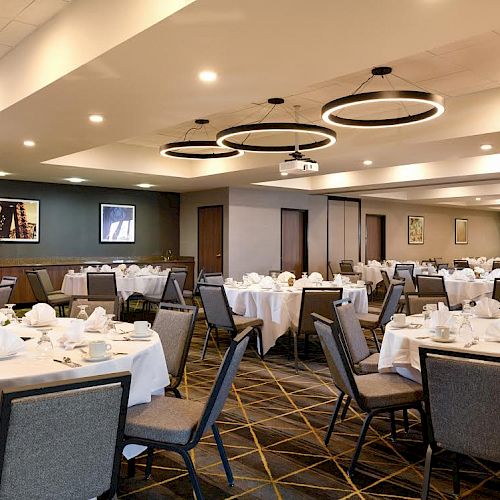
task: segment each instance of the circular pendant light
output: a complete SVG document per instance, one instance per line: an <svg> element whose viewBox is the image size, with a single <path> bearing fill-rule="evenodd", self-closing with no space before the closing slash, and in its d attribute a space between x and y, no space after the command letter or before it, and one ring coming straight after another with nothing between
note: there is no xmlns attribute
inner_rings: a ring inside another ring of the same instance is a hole
<svg viewBox="0 0 500 500"><path fill-rule="evenodd" d="M219 146L216 141L210 140L185 140L181 141L166 143L160 147L160 155L173 158L195 160L207 160L231 158L242 156L244 152L228 148L224 146ZM206 119L198 119L194 121L198 127L194 127L186 132L184 139L187 135L191 130L200 130L210 121ZM203 152L193 152L193 150L206 150ZM214 150L211 152L205 152L209 149Z"/></svg>
<svg viewBox="0 0 500 500"><path fill-rule="evenodd" d="M279 153L299 151L310 151L325 148L335 144L336 140L336 133L332 130L326 127L311 124L292 122L267 122L265 123L255 123L231 127L221 131L217 134L216 141L218 145L237 150L249 152L262 153ZM249 137L261 133L285 133L283 132L307 134L316 138L310 142L279 145L261 145L243 142L234 142L233 138L244 136ZM285 103L282 98L270 98L268 103L274 106Z"/></svg>
<svg viewBox="0 0 500 500"><path fill-rule="evenodd" d="M388 90L354 94L333 100L323 106L322 111L322 117L325 122L339 126L355 128L381 128L401 126L424 122L436 118L444 113L444 99L439 95L423 91L409 90ZM379 119L359 119L343 118L339 116L339 112L346 109L381 102L400 102L404 106L404 102L423 104L431 107L427 110L414 114L398 117ZM372 76L360 86L357 91L375 76L383 77L392 73L392 67L378 67L372 69Z"/></svg>

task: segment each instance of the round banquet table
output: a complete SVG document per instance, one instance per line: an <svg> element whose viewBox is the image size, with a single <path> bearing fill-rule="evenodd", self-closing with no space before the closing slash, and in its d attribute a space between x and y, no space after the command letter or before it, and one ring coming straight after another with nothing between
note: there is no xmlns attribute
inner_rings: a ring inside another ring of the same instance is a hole
<svg viewBox="0 0 500 500"><path fill-rule="evenodd" d="M116 277L117 290L121 298L125 301L132 295L136 293L142 294L147 296L161 298L168 275L154 275ZM67 273L64 277L61 289L64 294L71 295L87 295L87 278L86 273L77 273L71 274Z"/></svg>
<svg viewBox="0 0 500 500"><path fill-rule="evenodd" d="M476 279L472 281L459 280L451 278L445 278L445 286L448 296L450 305L454 305L461 304L466 299L472 300L476 301L484 297L492 297L494 282L481 279Z"/></svg>
<svg viewBox="0 0 500 500"><path fill-rule="evenodd" d="M71 318L58 318L49 335L54 346L53 356L40 360L35 349L40 333L36 328L19 325L12 325L5 328L24 338L31 337L25 343L25 349L14 357L0 360L0 386L7 387L22 386L126 371L131 372L131 382L128 406L151 402L152 395L162 395L164 389L170 382L165 358L159 337L155 332L149 341L123 341L124 336L119 334L110 336L99 333L85 333L85 340L104 340L112 344L112 352L127 353L123 355L114 355L109 361L89 362L83 359L83 354L79 349L67 350L59 346L58 340L67 330ZM73 361L83 366L74 368L53 361L53 359L62 360L65 355ZM141 452L143 448L134 445L124 451L124 455L128 458ZM130 332L134 329L132 324L120 323L116 325L119 331Z"/></svg>
<svg viewBox="0 0 500 500"><path fill-rule="evenodd" d="M250 317L257 317L262 319L264 323L262 329L263 350L264 354L275 345L277 339L291 328L297 326L299 318L302 290L291 287L283 287L282 291L264 290L257 285L251 285L248 289L225 285L225 289L229 304L235 314ZM350 298L357 313L368 313L368 297L365 287L343 286L343 298ZM328 282L323 282L324 286L335 286Z"/></svg>
<svg viewBox="0 0 500 500"><path fill-rule="evenodd" d="M395 270L395 266L390 267L386 266L381 266L365 265L361 266L357 265L354 267L354 271L361 274L364 281L371 281L375 285L383 281L383 277L381 273L382 270L386 271L390 280L393 278ZM427 270L427 267L418 266L414 265L414 276L421 274L423 269Z"/></svg>
<svg viewBox="0 0 500 500"><path fill-rule="evenodd" d="M491 323L499 320L472 317L471 322L474 334L480 337L479 343L468 348L464 348L465 341L457 341L450 343L441 343L432 341L433 332L426 328L410 329L397 329L393 327L392 322L388 324L385 331L381 348L378 368L380 372L396 372L405 377L421 383L419 348L421 346L479 353L500 356L500 337L498 341L484 340L486 330ZM408 317L407 322L423 324L422 314Z"/></svg>

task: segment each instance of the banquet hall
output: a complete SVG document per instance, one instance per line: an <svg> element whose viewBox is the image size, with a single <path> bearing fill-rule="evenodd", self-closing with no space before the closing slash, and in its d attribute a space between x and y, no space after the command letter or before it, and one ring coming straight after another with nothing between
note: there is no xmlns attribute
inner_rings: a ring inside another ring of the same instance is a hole
<svg viewBox="0 0 500 500"><path fill-rule="evenodd" d="M309 499L321 495L329 499L498 499L500 488L500 402L500 189L500 2L496 0L236 0L0 0L0 499L106 498Z"/></svg>

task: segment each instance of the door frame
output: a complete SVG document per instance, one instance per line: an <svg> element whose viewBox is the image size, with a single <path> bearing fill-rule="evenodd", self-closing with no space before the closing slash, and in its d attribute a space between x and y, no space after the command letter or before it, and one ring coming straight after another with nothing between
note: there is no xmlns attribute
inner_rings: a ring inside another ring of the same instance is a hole
<svg viewBox="0 0 500 500"><path fill-rule="evenodd" d="M224 273L224 205L218 204L216 205L208 205L198 206L197 213L197 271L197 275L199 275L200 269L200 242L199 233L200 225L199 218L200 209L213 208L221 208L221 268L221 272Z"/></svg>
<svg viewBox="0 0 500 500"><path fill-rule="evenodd" d="M365 213L365 259L367 262L367 227L366 220L367 216L375 216L380 217L381 221L381 259L385 261L386 255L386 215L384 214L369 213Z"/></svg>
<svg viewBox="0 0 500 500"><path fill-rule="evenodd" d="M282 244L283 237L282 233L283 229L283 211L290 211L301 212L303 215L303 245L304 249L303 262L303 272L308 272L308 262L309 258L308 253L308 209L283 208L282 206L280 214L280 269L284 270L283 267L282 254L283 248Z"/></svg>

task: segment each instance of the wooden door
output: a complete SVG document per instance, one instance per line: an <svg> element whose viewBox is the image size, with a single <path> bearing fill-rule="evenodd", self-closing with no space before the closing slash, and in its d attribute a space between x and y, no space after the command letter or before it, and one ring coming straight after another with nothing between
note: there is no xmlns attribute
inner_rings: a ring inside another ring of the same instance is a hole
<svg viewBox="0 0 500 500"><path fill-rule="evenodd" d="M365 256L366 260L376 260L380 261L385 259L385 216L381 215L376 215L366 214L366 254Z"/></svg>
<svg viewBox="0 0 500 500"><path fill-rule="evenodd" d="M223 272L223 205L216 206L198 207L198 272L202 269L206 272Z"/></svg>
<svg viewBox="0 0 500 500"><path fill-rule="evenodd" d="M308 260L307 253L307 211L291 209L282 209L281 218L281 269L293 272L298 279L303 271L307 272L307 264Z"/></svg>

